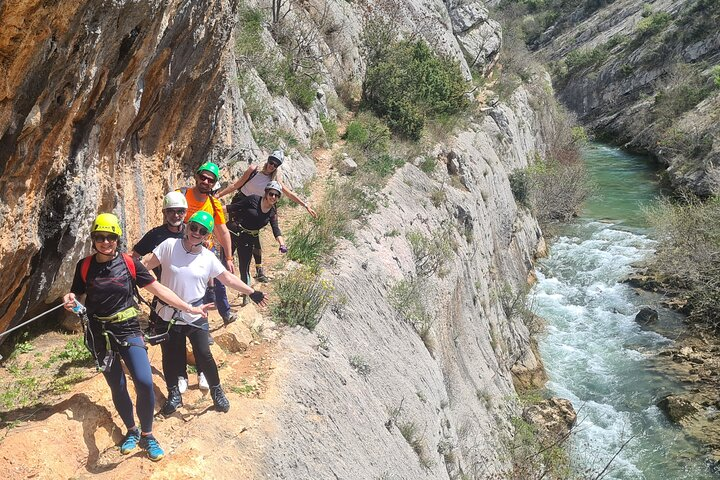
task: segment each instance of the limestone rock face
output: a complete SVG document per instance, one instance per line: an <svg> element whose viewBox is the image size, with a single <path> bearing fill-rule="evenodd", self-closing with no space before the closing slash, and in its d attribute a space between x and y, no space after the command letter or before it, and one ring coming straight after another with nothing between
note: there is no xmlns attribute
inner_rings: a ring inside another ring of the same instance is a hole
<svg viewBox="0 0 720 480"><path fill-rule="evenodd" d="M0 61L3 73L0 83L0 257L6 284L0 295L0 329L5 329L29 310L42 310L42 302L54 300L67 291L77 260L89 252L87 241L91 219L100 211L117 213L125 227L125 238L138 239L140 233L160 223L159 201L168 189L186 184L189 173L202 160L213 158L230 147L230 138L247 139L247 129L235 122L238 106L230 95L234 70L229 51L235 3L223 0L116 2L48 2L25 0L0 5Z"/></svg>
<svg viewBox="0 0 720 480"><path fill-rule="evenodd" d="M479 1L469 1L459 0L450 10L453 30L464 52L470 63L470 67L474 67L482 71L490 70L496 61L500 51L502 40L502 31L499 23L489 18L487 8Z"/></svg>
<svg viewBox="0 0 720 480"><path fill-rule="evenodd" d="M523 418L529 423L537 427L539 430L541 437L548 441L554 442L560 439L567 438L577 419L577 415L572 404L569 400L555 397L553 397L537 404L527 407L523 412Z"/></svg>

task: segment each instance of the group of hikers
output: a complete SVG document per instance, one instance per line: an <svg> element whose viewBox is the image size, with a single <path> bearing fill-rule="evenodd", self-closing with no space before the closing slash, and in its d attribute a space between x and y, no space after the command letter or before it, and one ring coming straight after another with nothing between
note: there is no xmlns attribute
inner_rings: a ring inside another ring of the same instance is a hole
<svg viewBox="0 0 720 480"><path fill-rule="evenodd" d="M292 191L281 184L279 169L284 160L283 151L272 152L261 169L252 164L237 181L213 195L220 180L219 166L212 162L204 162L194 173L195 186L169 192L163 199L163 224L148 231L133 248L130 254L122 252L121 238L123 231L118 218L110 213L100 213L92 223L90 236L94 253L78 262L70 291L63 298L65 309L77 312L83 307L76 298L84 294L85 342L111 390L113 403L128 431L119 447L122 454L128 454L140 446L153 461L161 460L165 453L152 433L155 399L152 377L146 342L161 345L163 375L169 395L160 412L167 417L182 406L182 394L188 386L186 339L191 343L198 373L198 388L209 391L216 411L229 412L230 404L221 386L217 366L210 349L208 310L216 307L225 325L235 321L238 315L231 310L226 291L229 287L243 294L243 306L250 299L260 306L266 306L266 295L251 287L250 264L254 256L258 281L267 282L259 237L260 229L270 224L281 253L288 252L277 221L277 203L283 194L315 216L315 211ZM138 286L153 294L149 325L145 334L141 329L136 295ZM121 361L125 364L135 384L137 425ZM225 207L217 199L238 190L231 203ZM233 256L237 251L239 267L234 267Z"/></svg>

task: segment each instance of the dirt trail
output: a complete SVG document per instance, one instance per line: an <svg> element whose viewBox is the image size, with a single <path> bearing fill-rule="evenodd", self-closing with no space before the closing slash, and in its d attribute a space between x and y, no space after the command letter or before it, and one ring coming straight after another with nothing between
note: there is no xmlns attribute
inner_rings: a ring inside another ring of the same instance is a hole
<svg viewBox="0 0 720 480"><path fill-rule="evenodd" d="M270 320L270 310L259 311L254 305L240 306L241 297L230 290L230 304L239 312L239 321L225 327L216 311L210 314L211 331L216 343L211 348L218 364L222 383L231 403L230 413L225 414L214 411L209 395L197 388L197 375L190 373L189 388L183 396L184 406L168 418L156 417L153 430L167 455L161 462L152 463L140 449L127 456L121 455L117 447L124 433L124 427L113 406L109 390L102 376L86 366L78 368L75 360L57 360L58 352L68 340L79 337L50 332L35 337L23 353L17 354L0 368L0 384L14 387L32 376L38 384L48 386L39 401L27 405L16 405L0 410L3 428L0 432L0 470L4 479L39 478L128 478L140 476L144 478L255 478L255 467L261 459L263 447L254 431L265 431L273 426L269 413L278 402L277 387L287 369L277 362L276 343L283 330ZM313 151L318 173L311 186L310 205L316 208L324 198L327 178L335 174L332 168L333 156L343 144L337 142L332 148ZM269 229L263 229L264 262L271 283L253 285L272 295L273 281L286 269L286 261L279 252ZM166 399L159 346L150 346L148 352L153 369L157 413ZM281 226L285 234L307 214L303 207L283 206L280 212ZM74 371L69 387L55 390L56 375L69 369ZM132 382L128 382L131 398L135 398ZM47 359L56 359L51 368Z"/></svg>

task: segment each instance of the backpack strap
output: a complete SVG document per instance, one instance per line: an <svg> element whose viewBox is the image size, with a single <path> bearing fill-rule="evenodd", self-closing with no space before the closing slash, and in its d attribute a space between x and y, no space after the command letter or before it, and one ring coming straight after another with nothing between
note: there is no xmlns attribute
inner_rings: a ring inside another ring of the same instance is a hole
<svg viewBox="0 0 720 480"><path fill-rule="evenodd" d="M126 253L122 253L122 256L129 271L134 282L136 279L136 269L134 261L132 257Z"/></svg>
<svg viewBox="0 0 720 480"><path fill-rule="evenodd" d="M88 273L92 258L95 255L91 255L86 257L85 257L82 262L80 272L82 281L86 284L87 283L87 279Z"/></svg>
<svg viewBox="0 0 720 480"><path fill-rule="evenodd" d="M252 172L250 174L248 178L243 184L238 187L238 191L257 175L258 171L257 170L257 166L253 165L252 165L248 168L252 168Z"/></svg>

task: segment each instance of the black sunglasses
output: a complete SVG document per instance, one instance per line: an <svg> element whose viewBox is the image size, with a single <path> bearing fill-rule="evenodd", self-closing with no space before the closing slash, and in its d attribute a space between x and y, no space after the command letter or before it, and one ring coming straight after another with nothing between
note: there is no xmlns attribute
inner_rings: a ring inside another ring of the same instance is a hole
<svg viewBox="0 0 720 480"><path fill-rule="evenodd" d="M187 211L187 209L181 208L168 208L164 210L170 214L181 215L185 215Z"/></svg>
<svg viewBox="0 0 720 480"><path fill-rule="evenodd" d="M206 235L209 233L208 229L192 221L189 225L189 229L193 232L200 233L200 235Z"/></svg>
<svg viewBox="0 0 720 480"><path fill-rule="evenodd" d="M203 175L198 174L197 176L200 182L208 183L212 183L212 184L216 183L216 179L214 178Z"/></svg>
<svg viewBox="0 0 720 480"><path fill-rule="evenodd" d="M280 163L279 163L272 161L268 161L268 164L276 168L280 166Z"/></svg>
<svg viewBox="0 0 720 480"><path fill-rule="evenodd" d="M117 235L113 234L106 235L98 234L93 234L92 237L93 241L97 242L98 243L103 243L106 241L112 243L117 241L119 237Z"/></svg>
<svg viewBox="0 0 720 480"><path fill-rule="evenodd" d="M268 191L267 194L271 197L280 198L281 194L276 192L270 191Z"/></svg>

